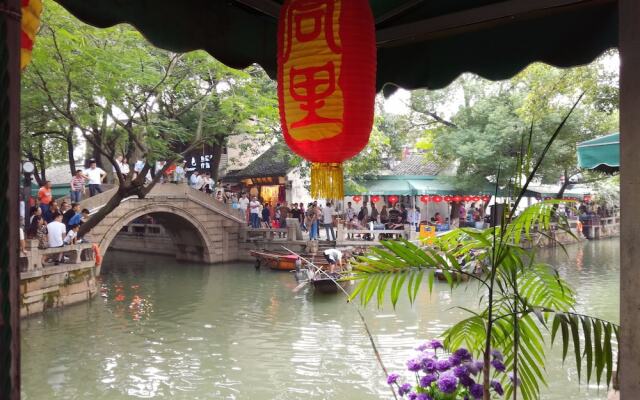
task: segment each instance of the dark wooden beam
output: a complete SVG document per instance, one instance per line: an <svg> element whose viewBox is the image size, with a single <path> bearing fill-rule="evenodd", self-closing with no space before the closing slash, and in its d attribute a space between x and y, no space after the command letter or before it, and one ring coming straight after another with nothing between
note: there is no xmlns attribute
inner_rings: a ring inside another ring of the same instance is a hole
<svg viewBox="0 0 640 400"><path fill-rule="evenodd" d="M0 113L0 185L0 399L20 400L20 298L19 293L20 281L18 261L19 246L18 233L19 226L18 211L19 178L20 174L19 143L20 68L20 17L21 9L19 0L0 0Z"/></svg>
<svg viewBox="0 0 640 400"><path fill-rule="evenodd" d="M378 47L391 47L400 46L410 42L426 40L430 38L446 36L468 31L481 29L501 24L511 23L517 20L537 17L556 13L560 13L580 8L615 2L615 0L508 0L492 4L397 26L388 27L377 31L377 39Z"/></svg>
<svg viewBox="0 0 640 400"><path fill-rule="evenodd" d="M407 12L411 9L423 2L425 0L406 0L403 4L376 18L375 20L376 26Z"/></svg>
<svg viewBox="0 0 640 400"><path fill-rule="evenodd" d="M281 5L276 2L272 0L235 0L236 2L246 6L262 13L266 15L278 19Z"/></svg>
<svg viewBox="0 0 640 400"><path fill-rule="evenodd" d="M618 353L620 361L619 369L620 399L637 399L640 388L640 297L638 293L640 286L640 269L638 263L640 256L640 214L636 212L640 197L640 159L637 151L640 146L640 68L640 2L636 0L619 0L620 95L620 153L621 157L620 192L621 219L620 224L620 311L621 334Z"/></svg>

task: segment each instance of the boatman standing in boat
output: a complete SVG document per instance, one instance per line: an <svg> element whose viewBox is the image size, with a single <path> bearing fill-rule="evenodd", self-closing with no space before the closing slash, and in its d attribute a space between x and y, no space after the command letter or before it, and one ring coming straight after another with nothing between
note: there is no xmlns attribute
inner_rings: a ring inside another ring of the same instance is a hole
<svg viewBox="0 0 640 400"><path fill-rule="evenodd" d="M342 262L343 255L341 251L334 248L324 250L324 255L325 259L329 262L329 266L330 270L328 271L332 274L335 273L336 264L339 264L341 270L343 265Z"/></svg>

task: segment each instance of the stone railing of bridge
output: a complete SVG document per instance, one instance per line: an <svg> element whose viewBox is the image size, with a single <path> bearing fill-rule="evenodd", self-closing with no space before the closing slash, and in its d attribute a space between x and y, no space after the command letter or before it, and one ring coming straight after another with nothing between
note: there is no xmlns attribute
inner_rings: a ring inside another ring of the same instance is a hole
<svg viewBox="0 0 640 400"><path fill-rule="evenodd" d="M40 313L47 309L56 308L88 300L96 294L96 264L91 243L65 246L61 248L38 249L36 240L26 240L26 254L20 258L20 313L22 317L28 316ZM61 262L57 262L61 254L63 256Z"/></svg>

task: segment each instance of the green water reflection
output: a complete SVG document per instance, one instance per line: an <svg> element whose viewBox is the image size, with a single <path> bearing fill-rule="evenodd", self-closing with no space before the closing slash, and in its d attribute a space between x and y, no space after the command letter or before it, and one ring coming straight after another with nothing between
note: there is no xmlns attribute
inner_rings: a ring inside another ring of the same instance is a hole
<svg viewBox="0 0 640 400"><path fill-rule="evenodd" d="M310 290L292 293L296 283L291 274L254 270L250 264L207 266L177 264L162 258L110 251L106 258L102 278L103 295L91 302L23 321L22 354L23 399L28 400L55 399L114 399L139 398L204 399L389 399L389 393L355 309L340 296L317 296ZM370 307L364 312L389 370L400 370L420 340L434 337L465 315L453 306L472 307L480 296L473 285L450 291L445 285L438 285L431 296L424 290L414 308L404 301L395 312L389 306L380 311ZM619 263L618 239L570 245L568 257L559 250L543 250L540 257L560 267L561 273L577 288L581 311L618 321ZM606 399L606 390L577 385L577 373L569 361L563 366L555 350L548 360L549 386L542 399Z"/></svg>

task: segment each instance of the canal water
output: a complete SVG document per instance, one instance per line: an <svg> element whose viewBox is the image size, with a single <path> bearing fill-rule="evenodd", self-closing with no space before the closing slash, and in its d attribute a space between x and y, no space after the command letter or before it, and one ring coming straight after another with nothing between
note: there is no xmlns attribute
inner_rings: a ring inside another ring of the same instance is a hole
<svg viewBox="0 0 640 400"><path fill-rule="evenodd" d="M250 263L215 266L186 265L151 256L110 252L105 259L102 280L103 294L91 302L22 321L22 391L24 400L157 398L180 399L387 399L391 397L354 305L346 303L342 296L315 295L310 288L293 294L296 283L290 272L255 271ZM414 307L403 300L395 311L387 305L381 311L370 305L364 312L389 371L402 371L404 363L418 343L437 336L465 314L454 306L473 307L480 295L473 284L450 291L445 284L437 284L432 295L423 289ZM618 322L619 264L619 240L611 239L568 246L568 256L558 249L542 250L540 257L559 267L561 273L578 290L580 311ZM543 400L606 399L606 389L578 384L572 358L562 365L557 347L549 353L547 365L549 388L543 390Z"/></svg>

